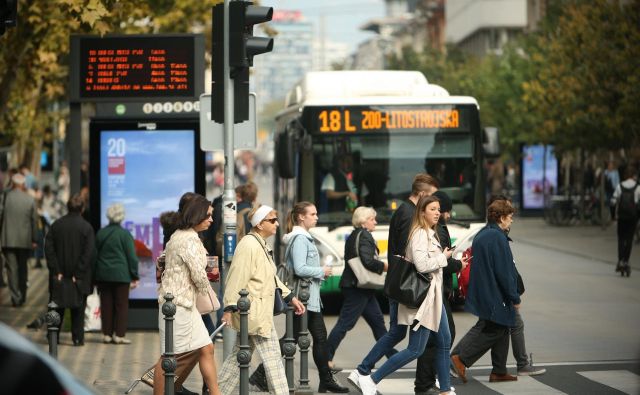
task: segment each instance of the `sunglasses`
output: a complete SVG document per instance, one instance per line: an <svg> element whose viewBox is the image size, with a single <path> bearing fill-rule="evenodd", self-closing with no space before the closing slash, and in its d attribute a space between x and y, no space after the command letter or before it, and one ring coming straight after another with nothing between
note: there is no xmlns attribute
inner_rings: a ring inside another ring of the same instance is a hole
<svg viewBox="0 0 640 395"><path fill-rule="evenodd" d="M273 217L275 218L265 219L262 221L270 222L272 224L276 224L274 223L278 222L278 218L277 218Z"/></svg>

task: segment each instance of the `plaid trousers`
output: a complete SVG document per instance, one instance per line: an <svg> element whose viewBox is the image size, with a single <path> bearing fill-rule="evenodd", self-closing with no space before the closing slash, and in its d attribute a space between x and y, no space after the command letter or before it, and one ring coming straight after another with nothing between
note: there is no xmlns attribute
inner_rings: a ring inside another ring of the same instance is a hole
<svg viewBox="0 0 640 395"><path fill-rule="evenodd" d="M267 379L271 394L280 395L289 395L289 390L281 355L281 351L276 331L274 327L269 338L253 335L249 335L249 344L252 355L256 350L260 357L264 366ZM239 366L237 360L237 354L240 349L237 341L231 354L224 362L218 380L220 390L222 395L228 395L237 394L236 389L239 384Z"/></svg>

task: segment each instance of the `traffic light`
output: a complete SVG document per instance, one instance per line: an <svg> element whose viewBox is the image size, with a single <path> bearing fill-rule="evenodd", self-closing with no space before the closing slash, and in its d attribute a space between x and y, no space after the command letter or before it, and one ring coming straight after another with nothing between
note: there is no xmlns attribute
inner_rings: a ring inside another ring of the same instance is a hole
<svg viewBox="0 0 640 395"><path fill-rule="evenodd" d="M253 6L251 2L239 1L230 1L229 6L229 65L231 69L231 76L234 81L234 122L238 123L249 119L249 69L253 64L253 56L272 51L273 47L273 39L265 37L253 37L253 30L254 25L270 21L274 12L272 7Z"/></svg>
<svg viewBox="0 0 640 395"><path fill-rule="evenodd" d="M0 35L4 34L6 27L15 27L17 24L17 4L18 0L0 0Z"/></svg>
<svg viewBox="0 0 640 395"><path fill-rule="evenodd" d="M217 123L224 123L224 67L225 63L224 54L224 4L220 3L213 7L212 14L212 71L211 116L213 121Z"/></svg>
<svg viewBox="0 0 640 395"><path fill-rule="evenodd" d="M251 2L239 1L233 1L229 3L230 33L230 53L229 66L234 67L241 68L253 66L253 56L272 51L273 47L273 39L264 37L253 37L253 30L254 25L270 21L273 15L273 7L253 6Z"/></svg>
<svg viewBox="0 0 640 395"><path fill-rule="evenodd" d="M253 25L272 20L273 7L253 6L251 2L241 1L231 1L228 3L229 9L229 57L227 61L230 68L230 76L233 80L234 88L234 123L240 123L249 119L249 69L253 64L253 56L269 52L273 49L273 38L253 37ZM224 123L224 70L225 62L223 49L225 40L224 21L224 4L220 3L213 7L212 16L212 111L212 120L217 123Z"/></svg>

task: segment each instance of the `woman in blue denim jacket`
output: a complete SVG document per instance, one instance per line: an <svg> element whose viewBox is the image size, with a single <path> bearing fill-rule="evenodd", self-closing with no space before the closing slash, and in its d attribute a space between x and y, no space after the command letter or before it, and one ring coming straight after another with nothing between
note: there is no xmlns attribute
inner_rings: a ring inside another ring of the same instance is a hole
<svg viewBox="0 0 640 395"><path fill-rule="evenodd" d="M314 204L304 201L296 204L289 213L287 219L287 232L282 239L287 246L285 254L287 265L294 270L296 276L307 280L311 283L309 287L310 295L307 306L308 314L308 328L313 340L312 354L319 373L320 382L318 392L348 393L349 389L341 386L336 382L328 363L326 348L327 331L322 313L322 304L320 296L321 282L333 272L331 266L320 266L319 254L309 230L317 225L318 217L317 210ZM294 330L296 341L301 321L301 316L295 316L294 321Z"/></svg>
<svg viewBox="0 0 640 395"><path fill-rule="evenodd" d="M287 216L287 226L283 241L287 246L285 253L286 264L294 271L295 276L308 281L310 295L307 306L308 324L308 330L313 340L312 354L319 373L319 393L348 393L349 389L340 385L336 380L329 366L326 346L327 332L322 313L322 304L320 296L320 289L322 281L332 273L332 267L320 265L319 254L309 230L317 225L318 218L317 209L313 203L304 201L295 204ZM250 379L250 383L264 389L260 384L264 383L260 366ZM301 316L295 315L294 320L294 337L297 343L300 330Z"/></svg>

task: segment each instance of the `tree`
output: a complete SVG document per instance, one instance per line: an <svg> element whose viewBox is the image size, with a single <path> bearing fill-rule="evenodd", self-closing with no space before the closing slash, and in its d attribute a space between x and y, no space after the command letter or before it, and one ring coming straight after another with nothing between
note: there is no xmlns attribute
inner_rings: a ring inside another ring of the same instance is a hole
<svg viewBox="0 0 640 395"><path fill-rule="evenodd" d="M69 42L71 34L142 33L179 32L204 32L210 29L210 11L212 6L222 0L212 0L196 2L188 0L130 0L126 1L108 0L33 0L19 3L18 26L7 31L0 39L0 133L5 141L13 141L16 145L14 153L19 162L29 161L29 156L37 151L46 128L67 117L66 106L62 105L58 112L53 109L53 103L65 103L67 95Z"/></svg>
<svg viewBox="0 0 640 395"><path fill-rule="evenodd" d="M607 0L581 1L565 1L555 24L547 24L537 36L535 41L529 49L530 57L537 72L524 86L524 101L535 113L544 114L544 118L536 126L542 141L553 142L560 151L580 147L590 150L605 148L612 149L638 145L640 136L640 113L637 108L640 101L640 45L640 1L621 2Z"/></svg>

